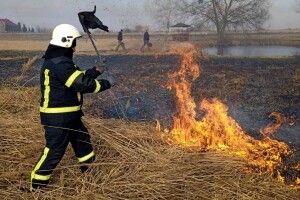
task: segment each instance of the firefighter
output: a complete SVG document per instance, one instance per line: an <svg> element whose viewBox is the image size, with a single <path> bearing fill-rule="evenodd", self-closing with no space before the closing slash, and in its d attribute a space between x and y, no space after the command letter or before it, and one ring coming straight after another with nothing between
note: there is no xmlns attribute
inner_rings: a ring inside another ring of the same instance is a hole
<svg viewBox="0 0 300 200"><path fill-rule="evenodd" d="M71 143L72 147L80 165L81 172L85 172L88 168L88 164L92 163L95 159L95 153L91 144L90 136L86 128L81 120L83 113L81 109L83 101L83 94L88 93L97 93L111 88L114 84L112 79L106 80L97 80L96 78L104 72L104 67L99 65L85 71L83 71L73 63L72 59L76 46L76 39L81 37L80 32L74 26L66 24L61 24L54 28L52 35L52 39L44 56L44 63L41 69L40 76L41 99L40 108L40 112L41 122L44 127L46 143L44 150L37 163L31 172L30 187L31 191L37 188L42 188L48 184L51 174L62 158L69 143Z"/></svg>

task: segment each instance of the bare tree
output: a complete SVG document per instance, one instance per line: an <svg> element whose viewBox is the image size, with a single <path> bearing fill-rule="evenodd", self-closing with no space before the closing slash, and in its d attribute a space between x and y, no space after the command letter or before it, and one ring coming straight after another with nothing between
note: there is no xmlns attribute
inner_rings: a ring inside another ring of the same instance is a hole
<svg viewBox="0 0 300 200"><path fill-rule="evenodd" d="M155 19L156 22L160 27L161 28L166 31L169 31L171 24L174 23L176 16L177 5L179 1L180 0L150 0L146 5L146 7L150 13Z"/></svg>
<svg viewBox="0 0 300 200"><path fill-rule="evenodd" d="M170 28L171 24L174 24L178 16L178 4L181 0L150 0L152 1L147 1L146 5L146 9L148 10L155 20L156 22L162 30L166 31L164 35L164 41L162 45L164 49L165 48L169 33L170 33Z"/></svg>
<svg viewBox="0 0 300 200"><path fill-rule="evenodd" d="M220 47L224 45L225 35L226 31L230 29L257 29L261 28L264 23L269 17L269 0L181 0L180 10L187 15L187 16L191 21L215 27L217 34L217 43Z"/></svg>

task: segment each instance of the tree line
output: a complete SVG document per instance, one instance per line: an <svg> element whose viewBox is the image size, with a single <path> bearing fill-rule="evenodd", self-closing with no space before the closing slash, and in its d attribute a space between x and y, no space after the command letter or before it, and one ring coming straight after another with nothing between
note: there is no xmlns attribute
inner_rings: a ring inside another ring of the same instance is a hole
<svg viewBox="0 0 300 200"><path fill-rule="evenodd" d="M35 32L36 30L32 27L27 26L26 24L21 24L19 21L16 26L17 27L14 27L7 30L10 32L24 32L22 33L31 32Z"/></svg>
<svg viewBox="0 0 300 200"><path fill-rule="evenodd" d="M22 27L20 21L17 26L18 28L17 27L18 32L35 32L35 29L32 27L33 28L27 27L24 23Z"/></svg>
<svg viewBox="0 0 300 200"><path fill-rule="evenodd" d="M48 28L44 28L39 26L33 27L31 27L25 24L21 24L21 22L18 22L16 26L10 26L5 29L9 32L27 33L47 33L52 31Z"/></svg>
<svg viewBox="0 0 300 200"><path fill-rule="evenodd" d="M263 25L269 18L270 0L152 0L152 5L150 9L160 25L169 33L170 25L177 21L186 21L194 26L197 30L215 30L217 34L217 45L223 45L225 38L225 33L230 30L257 30L262 29Z"/></svg>

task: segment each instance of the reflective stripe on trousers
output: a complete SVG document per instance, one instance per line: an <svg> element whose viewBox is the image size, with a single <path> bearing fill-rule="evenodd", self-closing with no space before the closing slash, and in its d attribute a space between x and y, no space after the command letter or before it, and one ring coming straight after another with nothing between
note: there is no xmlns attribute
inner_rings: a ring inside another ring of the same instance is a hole
<svg viewBox="0 0 300 200"><path fill-rule="evenodd" d="M78 161L81 163L83 163L87 161L93 157L94 155L95 157L95 154L93 150L91 153L87 154L87 155L80 158L78 158Z"/></svg>
<svg viewBox="0 0 300 200"><path fill-rule="evenodd" d="M42 165L45 161L47 157L50 150L49 148L45 147L43 153L43 154L36 165L31 173L31 176L30 183L31 181L30 190L34 189L32 187L32 183L33 179L43 181L47 181L49 180L51 175L42 175L36 174L36 171L39 170Z"/></svg>

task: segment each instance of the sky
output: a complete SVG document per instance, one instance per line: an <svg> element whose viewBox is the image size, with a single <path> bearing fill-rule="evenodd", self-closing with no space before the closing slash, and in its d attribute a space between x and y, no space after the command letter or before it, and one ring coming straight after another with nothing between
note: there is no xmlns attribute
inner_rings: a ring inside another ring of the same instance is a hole
<svg viewBox="0 0 300 200"><path fill-rule="evenodd" d="M79 28L80 26L77 15L77 13L81 11L92 10L94 5L97 5L98 10L97 11L96 16L103 21L103 23L109 26L111 30L116 31L122 28L132 28L138 24L153 27L151 28L157 27L154 20L151 16L150 12L148 12L144 5L147 0L0 0L0 18L6 18L10 19L15 23L19 22L27 24L34 27L38 26L50 28L53 28L57 25L63 23L69 23L74 25ZM272 5L270 9L271 19L265 24L266 28L273 29L300 28L300 14L296 13L294 7L295 0L271 0Z"/></svg>

